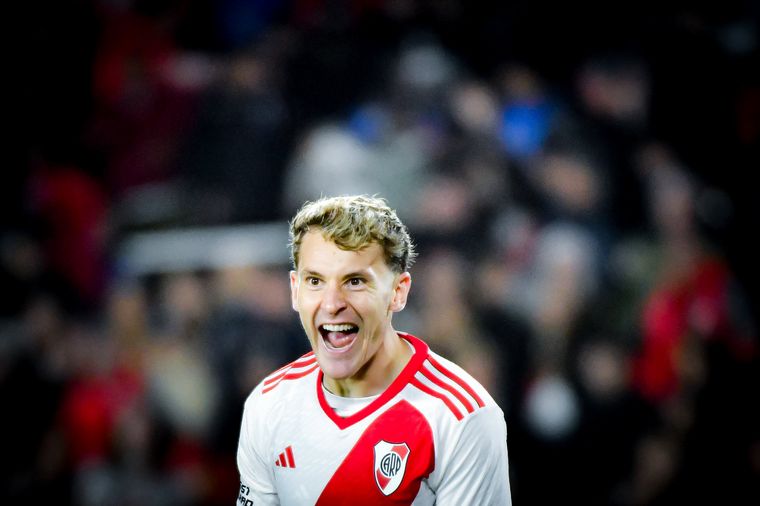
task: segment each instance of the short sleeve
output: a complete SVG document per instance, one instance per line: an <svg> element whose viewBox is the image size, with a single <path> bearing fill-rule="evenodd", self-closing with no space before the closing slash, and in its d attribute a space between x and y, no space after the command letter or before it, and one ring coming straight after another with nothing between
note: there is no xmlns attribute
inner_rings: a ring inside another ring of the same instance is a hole
<svg viewBox="0 0 760 506"><path fill-rule="evenodd" d="M495 405L477 411L461 422L462 426L457 440L448 456L436 493L436 506L451 506L467 504L488 505L511 505L511 496L509 478L506 425L502 411Z"/></svg>
<svg viewBox="0 0 760 506"><path fill-rule="evenodd" d="M264 433L265 427L260 421L259 410L255 401L258 390L250 396L245 405L241 426L237 457L238 468L240 475L240 487L237 500L238 506L279 505L279 499L276 491L272 466L261 456L267 454L262 442L266 440Z"/></svg>

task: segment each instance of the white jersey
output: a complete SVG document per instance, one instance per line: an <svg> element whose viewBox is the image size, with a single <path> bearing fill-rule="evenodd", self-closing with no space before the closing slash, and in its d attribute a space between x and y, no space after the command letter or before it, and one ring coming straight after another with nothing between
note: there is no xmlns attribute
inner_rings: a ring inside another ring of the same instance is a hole
<svg viewBox="0 0 760 506"><path fill-rule="evenodd" d="M340 417L331 406L322 384L323 374L311 352L270 375L257 386L245 403L237 457L241 480L238 502L239 506L286 505L440 505L511 505L504 415L496 403L481 385L457 365L431 352L425 343L414 336L400 333L414 348L414 354L401 373L386 390L353 414Z"/></svg>

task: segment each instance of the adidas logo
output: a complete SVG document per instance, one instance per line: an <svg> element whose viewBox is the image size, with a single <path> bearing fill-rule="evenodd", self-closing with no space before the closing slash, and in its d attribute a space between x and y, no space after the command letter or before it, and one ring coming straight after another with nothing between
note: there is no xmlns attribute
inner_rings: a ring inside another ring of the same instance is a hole
<svg viewBox="0 0 760 506"><path fill-rule="evenodd" d="M296 468L292 448L292 446L287 446L284 452L280 453L279 458L275 464L278 467Z"/></svg>

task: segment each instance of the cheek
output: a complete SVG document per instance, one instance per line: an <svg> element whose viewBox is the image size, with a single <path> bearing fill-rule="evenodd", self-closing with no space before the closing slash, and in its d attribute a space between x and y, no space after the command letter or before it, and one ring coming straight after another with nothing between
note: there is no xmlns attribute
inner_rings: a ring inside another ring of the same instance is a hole
<svg viewBox="0 0 760 506"><path fill-rule="evenodd" d="M319 291L310 290L302 289L304 290L299 290L297 298L296 297L297 302L301 308L307 308L312 307L318 303L319 297Z"/></svg>
<svg viewBox="0 0 760 506"><path fill-rule="evenodd" d="M294 298L294 309L299 313L299 317L304 325L305 326L311 326L315 308L317 305L313 298L302 292L298 297Z"/></svg>
<svg viewBox="0 0 760 506"><path fill-rule="evenodd" d="M377 321L377 323L382 323L390 313L391 298L389 294L377 294L379 295L368 300L365 299L355 306L362 316L366 319L371 319Z"/></svg>

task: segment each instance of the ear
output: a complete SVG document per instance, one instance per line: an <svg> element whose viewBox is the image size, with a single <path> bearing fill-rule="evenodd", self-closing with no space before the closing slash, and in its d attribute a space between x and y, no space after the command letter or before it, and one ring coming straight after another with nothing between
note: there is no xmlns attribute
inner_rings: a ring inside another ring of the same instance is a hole
<svg viewBox="0 0 760 506"><path fill-rule="evenodd" d="M389 309L393 312L398 312L404 309L411 286L411 275L407 272L403 272L397 276L397 279L395 284L393 297Z"/></svg>
<svg viewBox="0 0 760 506"><path fill-rule="evenodd" d="M297 304L298 297L299 281L298 276L296 271L291 270L289 274L290 281L291 297L291 304L294 311L298 312L298 302Z"/></svg>

